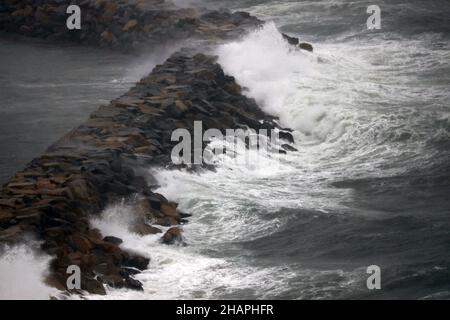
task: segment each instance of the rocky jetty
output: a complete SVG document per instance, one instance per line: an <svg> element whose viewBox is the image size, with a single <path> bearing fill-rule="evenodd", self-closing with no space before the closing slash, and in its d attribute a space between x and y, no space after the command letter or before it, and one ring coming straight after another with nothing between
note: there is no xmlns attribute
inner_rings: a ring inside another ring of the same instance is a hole
<svg viewBox="0 0 450 320"><path fill-rule="evenodd" d="M178 142L171 141L173 131L182 127L194 135L194 121L202 121L202 130L217 129L224 133L227 129L250 128L255 130L279 128L281 139L287 140L283 152L296 150L289 145L294 139L289 131L278 127L273 118L263 113L254 101L244 96L242 90L233 77L225 75L214 56L202 54L191 46L172 55L122 96L101 107L84 123L60 139L41 156L30 162L24 170L16 173L0 190L0 245L18 243L30 238L39 240L44 251L53 257L48 284L66 291L67 268L72 265L79 266L82 272L81 289L91 293L105 294L105 286L142 290L142 284L132 277L148 267L149 259L121 249L122 240L91 227L89 220L98 215L109 205L124 201L132 206L133 222L129 230L140 235L161 234L161 242L168 245L178 243L183 245L182 226L190 215L179 211L177 204L154 192L156 181L148 171L149 167L176 167L171 160L172 149ZM69 41L86 45L96 45L129 51L190 39L202 40L202 47L235 37L260 25L261 21L243 12L210 11L178 8L168 1L158 0L81 0L69 2L80 6L82 14L82 29L69 31L66 27L68 2L59 0L38 1L30 0L5 0L0 3L0 31L59 41ZM301 47L298 39L284 35L288 43Z"/></svg>
<svg viewBox="0 0 450 320"><path fill-rule="evenodd" d="M228 39L241 35L248 30L261 24L261 21L245 12L212 11L203 9L178 8L169 1L157 0L76 0L72 1L50 0L43 1L27 0L3 0L0 4L0 31L59 41L67 41L90 45L95 45L127 51L133 51L153 47L157 45L171 44L188 39L200 39L208 41L216 41L220 39ZM67 9L70 3L80 6L81 12L81 30L68 30L66 23L69 16Z"/></svg>
<svg viewBox="0 0 450 320"><path fill-rule="evenodd" d="M255 129L276 127L273 119L262 112L253 100L244 96L241 88L232 77L225 74L212 55L175 53L163 64L155 67L151 74L140 81L129 92L94 112L86 122L66 135L49 148L44 155L36 159L4 185L0 193L0 243L20 242L27 233L42 241L42 249L54 257L49 283L64 291L67 276L66 270L69 265L79 265L82 271L82 289L94 293L105 294L104 284L117 288L124 287L141 289L141 284L131 276L147 267L148 259L120 249L121 240L110 235L103 235L89 224L90 217L97 215L108 205L124 199L134 204L136 222L131 231L142 235L161 233L160 226L171 227L161 238L162 243L171 244L182 241L180 226L189 215L179 211L176 204L167 200L164 196L153 192L154 180L146 169L150 166L166 166L171 164L170 152L176 143L171 141L172 132L178 128L186 128L193 133L194 121L203 121L203 129L216 128L225 132L226 129L247 127ZM287 131L282 134L287 141L293 137Z"/></svg>

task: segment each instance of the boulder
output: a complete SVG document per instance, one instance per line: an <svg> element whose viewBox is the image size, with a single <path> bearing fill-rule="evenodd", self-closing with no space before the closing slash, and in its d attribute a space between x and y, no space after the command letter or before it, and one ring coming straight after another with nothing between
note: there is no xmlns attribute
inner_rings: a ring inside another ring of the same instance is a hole
<svg viewBox="0 0 450 320"><path fill-rule="evenodd" d="M93 245L88 238L80 234L75 234L70 237L70 242L74 248L82 253L89 253L92 248L93 250Z"/></svg>
<svg viewBox="0 0 450 320"><path fill-rule="evenodd" d="M143 286L141 282L137 280L132 278L133 277L127 277L125 281L128 288L139 291L144 291Z"/></svg>
<svg viewBox="0 0 450 320"><path fill-rule="evenodd" d="M134 268L135 268L141 271L147 269L150 259L141 256L135 255L133 255L124 261L122 265L125 267Z"/></svg>
<svg viewBox="0 0 450 320"><path fill-rule="evenodd" d="M289 143L293 143L295 142L294 139L293 135L291 133L283 131L280 131L279 133L279 137L280 139L288 141Z"/></svg>
<svg viewBox="0 0 450 320"><path fill-rule="evenodd" d="M177 227L172 227L165 233L161 240L162 242L163 243L169 245L175 244L177 242L182 242L182 236L181 229Z"/></svg>
<svg viewBox="0 0 450 320"><path fill-rule="evenodd" d="M180 218L180 216L177 210L177 204L173 202L165 202L161 204L160 211L166 216L178 219Z"/></svg>
<svg viewBox="0 0 450 320"><path fill-rule="evenodd" d="M283 38L291 45L297 46L299 43L299 39L295 37L292 37L286 34L282 33Z"/></svg>
<svg viewBox="0 0 450 320"><path fill-rule="evenodd" d="M104 286L103 283L93 278L86 276L82 276L81 281L81 289L89 292L89 293L101 295L106 295L106 291Z"/></svg>
<svg viewBox="0 0 450 320"><path fill-rule="evenodd" d="M284 150L292 152L296 152L299 150L295 148L288 144L284 144L281 146Z"/></svg>
<svg viewBox="0 0 450 320"><path fill-rule="evenodd" d="M138 21L134 19L129 21L123 26L122 31L127 32L133 29L138 25Z"/></svg>
<svg viewBox="0 0 450 320"><path fill-rule="evenodd" d="M7 226L9 223L14 217L12 213L5 211L4 211L0 209L0 227Z"/></svg>
<svg viewBox="0 0 450 320"><path fill-rule="evenodd" d="M131 229L132 232L136 233L141 236L152 235L157 234L162 232L161 230L157 228L144 223L140 223L133 225Z"/></svg>
<svg viewBox="0 0 450 320"><path fill-rule="evenodd" d="M307 43L300 43L299 46L300 49L305 50L311 52L313 52L313 46L311 44Z"/></svg>
<svg viewBox="0 0 450 320"><path fill-rule="evenodd" d="M10 242L15 242L19 240L21 238L23 230L20 225L15 225L4 230L0 231L0 243L1 241Z"/></svg>
<svg viewBox="0 0 450 320"><path fill-rule="evenodd" d="M123 240L119 238L112 236L108 236L104 238L103 241L111 243L118 246L123 243Z"/></svg>

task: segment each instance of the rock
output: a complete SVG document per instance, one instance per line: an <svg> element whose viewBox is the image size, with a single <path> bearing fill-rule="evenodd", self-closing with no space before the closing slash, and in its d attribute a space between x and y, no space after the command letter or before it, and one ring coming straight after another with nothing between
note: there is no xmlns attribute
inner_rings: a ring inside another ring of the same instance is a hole
<svg viewBox="0 0 450 320"><path fill-rule="evenodd" d="M76 178L75 179L71 181L68 183L68 187L70 191L70 194L73 199L81 199L89 201L91 192L90 188L87 183L84 179L80 179Z"/></svg>
<svg viewBox="0 0 450 320"><path fill-rule="evenodd" d="M22 25L19 29L19 31L20 33L29 34L32 32L32 28L30 26L26 25Z"/></svg>
<svg viewBox="0 0 450 320"><path fill-rule="evenodd" d="M0 243L1 241L10 242L15 242L19 240L22 235L22 233L23 229L19 226L18 225L10 227L9 228L2 231L0 231Z"/></svg>
<svg viewBox="0 0 450 320"><path fill-rule="evenodd" d="M152 193L154 194L148 195L146 199L147 199L152 209L160 210L162 201L165 201L165 198L160 195L156 194Z"/></svg>
<svg viewBox="0 0 450 320"><path fill-rule="evenodd" d="M93 250L93 245L88 238L84 236L79 234L75 234L70 237L72 239L70 240L73 247L78 250L82 253L89 253L92 248Z"/></svg>
<svg viewBox="0 0 450 320"><path fill-rule="evenodd" d="M134 225L131 229L132 232L136 233L141 236L152 235L157 234L162 232L161 230L157 228L143 223L139 223L139 224Z"/></svg>
<svg viewBox="0 0 450 320"><path fill-rule="evenodd" d="M95 279L84 276L82 276L81 281L81 289L89 292L89 293L101 295L106 295L106 291L103 284L99 281Z"/></svg>
<svg viewBox="0 0 450 320"><path fill-rule="evenodd" d="M9 223L14 217L10 212L2 211L0 208L0 227L7 226Z"/></svg>
<svg viewBox="0 0 450 320"><path fill-rule="evenodd" d="M127 32L131 30L137 26L138 24L137 20L133 20L135 19L128 21L124 26L122 29L122 31Z"/></svg>
<svg viewBox="0 0 450 320"><path fill-rule="evenodd" d="M107 44L115 44L117 43L117 39L114 35L113 33L108 30L104 30L106 31L102 32L100 36L103 41ZM108 123L109 125L109 122Z"/></svg>
<svg viewBox="0 0 450 320"><path fill-rule="evenodd" d="M44 26L48 25L50 21L50 17L44 11L39 8L35 13L35 18L37 22Z"/></svg>
<svg viewBox="0 0 450 320"><path fill-rule="evenodd" d="M133 289L139 291L143 291L143 284L139 281L130 277L126 278L126 283L128 288Z"/></svg>
<svg viewBox="0 0 450 320"><path fill-rule="evenodd" d="M103 22L107 23L111 22L117 9L117 5L112 1L106 1L108 2L104 2L103 5L102 11L103 13L100 19Z"/></svg>
<svg viewBox="0 0 450 320"><path fill-rule="evenodd" d="M150 261L150 259L141 256L135 255L124 261L123 265L124 267L128 267L135 268L141 271L145 270L147 268Z"/></svg>
<svg viewBox="0 0 450 320"><path fill-rule="evenodd" d="M164 215L175 218L179 218L180 216L177 210L177 204L172 202L165 202L161 204L160 210Z"/></svg>
<svg viewBox="0 0 450 320"><path fill-rule="evenodd" d="M164 235L161 240L163 244L171 245L177 242L181 242L182 240L182 238L181 229L177 227L172 227L174 228L170 228Z"/></svg>
<svg viewBox="0 0 450 320"><path fill-rule="evenodd" d="M104 238L103 241L111 243L118 246L123 243L123 240L119 238L112 236L108 236Z"/></svg>
<svg viewBox="0 0 450 320"><path fill-rule="evenodd" d="M184 219L192 217L192 214L191 214L180 212L180 218Z"/></svg>
<svg viewBox="0 0 450 320"><path fill-rule="evenodd" d="M19 16L26 17L31 16L33 12L33 7L32 7L29 5L28 5L24 7L26 8L20 9L19 9L11 13L11 16L15 17Z"/></svg>
<svg viewBox="0 0 450 320"><path fill-rule="evenodd" d="M299 48L310 52L313 52L313 46L311 44L307 43L300 43L299 46Z"/></svg>
<svg viewBox="0 0 450 320"><path fill-rule="evenodd" d="M288 132L280 131L279 133L279 137L280 139L288 141L290 143L295 143L294 138L292 134Z"/></svg>
<svg viewBox="0 0 450 320"><path fill-rule="evenodd" d="M283 38L290 44L296 46L299 44L299 39L295 37L292 37L283 33L282 34Z"/></svg>
<svg viewBox="0 0 450 320"><path fill-rule="evenodd" d="M126 283L126 279L125 279L119 274L111 274L109 275L101 275L99 278L100 281L105 284L111 287L116 288L122 288L124 287Z"/></svg>
<svg viewBox="0 0 450 320"><path fill-rule="evenodd" d="M299 150L287 144L283 144L281 147L285 150L288 151L292 152L296 152Z"/></svg>
<svg viewBox="0 0 450 320"><path fill-rule="evenodd" d="M184 115L185 109L179 108L175 103L166 107L166 112L168 116L177 119L179 119Z"/></svg>
<svg viewBox="0 0 450 320"><path fill-rule="evenodd" d="M167 217L157 217L154 222L155 225L158 225L166 227L175 226L179 224L180 224L180 220L172 217Z"/></svg>

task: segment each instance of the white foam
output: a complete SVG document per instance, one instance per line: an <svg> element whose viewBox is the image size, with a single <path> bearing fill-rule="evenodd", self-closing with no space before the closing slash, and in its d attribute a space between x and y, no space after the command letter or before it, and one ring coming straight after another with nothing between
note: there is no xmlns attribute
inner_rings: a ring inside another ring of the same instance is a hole
<svg viewBox="0 0 450 320"><path fill-rule="evenodd" d="M293 275L285 269L251 267L240 262L238 260L210 257L202 252L211 244L211 240L218 242L222 241L219 237L215 238L204 232L211 232L210 228L205 228L204 222L188 224L184 228L186 238L190 246L168 246L159 242L160 235L156 235L141 237L128 231L129 223L133 214L131 207L120 204L106 209L101 217L91 221L92 226L100 229L104 235L113 235L119 237L124 241L121 247L152 258L149 269L135 277L144 283L144 293L125 289L119 290L108 289L108 295L104 297L96 295L87 295L88 299L181 299L212 298L223 297L241 290L248 291L249 296L261 296L265 294L274 294L281 288L276 285L287 280ZM205 211L201 211L195 220L205 218ZM223 234L229 229L224 225ZM198 239L201 233L206 239ZM190 208L186 203L182 203L186 208ZM170 175L170 170L164 172ZM76 296L72 298L80 298Z"/></svg>
<svg viewBox="0 0 450 320"><path fill-rule="evenodd" d="M6 247L5 252L0 257L0 299L5 300L45 300L58 293L58 290L51 288L44 283L45 276L48 274L50 257L42 254L37 254L26 245Z"/></svg>

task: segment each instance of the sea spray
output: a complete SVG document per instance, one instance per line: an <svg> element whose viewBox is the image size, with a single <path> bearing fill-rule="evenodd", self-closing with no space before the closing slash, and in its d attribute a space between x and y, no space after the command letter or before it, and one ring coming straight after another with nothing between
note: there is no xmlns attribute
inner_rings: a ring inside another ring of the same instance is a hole
<svg viewBox="0 0 450 320"><path fill-rule="evenodd" d="M45 278L48 274L49 264L52 257L42 254L38 254L25 244L18 246L8 246L3 248L3 252L0 256L0 299L17 300L46 300L57 294L59 291L46 285Z"/></svg>

